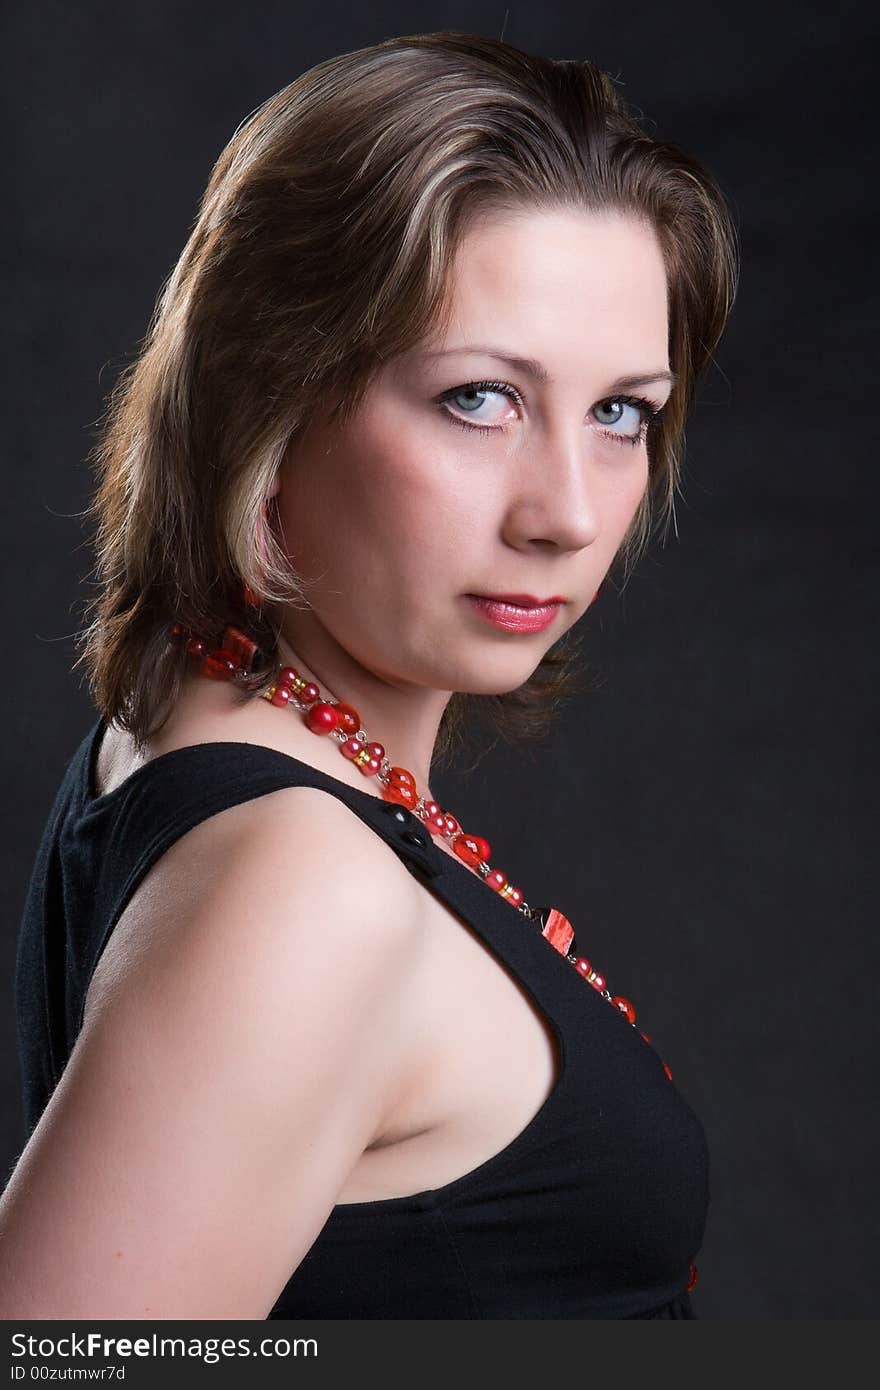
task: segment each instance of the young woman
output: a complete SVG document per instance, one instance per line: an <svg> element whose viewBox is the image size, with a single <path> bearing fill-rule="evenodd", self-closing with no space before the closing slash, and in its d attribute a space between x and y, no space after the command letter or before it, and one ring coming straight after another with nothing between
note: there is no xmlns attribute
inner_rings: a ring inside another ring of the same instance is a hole
<svg viewBox="0 0 880 1390"><path fill-rule="evenodd" d="M266 102L236 133L212 174L195 228L161 296L142 355L117 384L97 456L98 588L81 640L98 717L69 764L37 856L21 929L17 974L19 1036L29 1137L1 1200L0 1315L8 1318L687 1318L708 1201L706 1137L616 980L609 985L560 910L537 907L482 833L433 800L430 769L481 720L509 738L535 738L578 682L567 639L614 563L632 564L658 514L670 517L687 407L734 302L737 236L718 185L693 158L644 134L608 77L588 62L552 62L480 36L449 32L398 38L321 63Z"/></svg>

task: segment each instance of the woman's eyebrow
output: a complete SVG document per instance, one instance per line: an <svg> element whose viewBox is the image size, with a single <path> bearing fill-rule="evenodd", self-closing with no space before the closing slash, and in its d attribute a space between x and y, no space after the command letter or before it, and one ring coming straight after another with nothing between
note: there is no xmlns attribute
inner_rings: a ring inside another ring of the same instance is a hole
<svg viewBox="0 0 880 1390"><path fill-rule="evenodd" d="M523 372L542 384L548 383L550 379L548 371L544 365L535 359L514 354L493 346L483 345L470 345L450 348L424 354L425 358L434 359L450 355L471 354L478 353L494 357ZM608 388L610 392L627 390L653 381L665 381L674 384L678 381L678 374L666 369L655 371L648 371L618 378Z"/></svg>

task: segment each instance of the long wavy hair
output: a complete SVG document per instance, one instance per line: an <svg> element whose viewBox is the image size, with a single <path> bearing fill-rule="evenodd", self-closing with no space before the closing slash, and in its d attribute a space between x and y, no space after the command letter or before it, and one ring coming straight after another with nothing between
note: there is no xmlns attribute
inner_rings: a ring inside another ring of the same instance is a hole
<svg viewBox="0 0 880 1390"><path fill-rule="evenodd" d="M354 417L378 369L443 323L452 262L472 220L497 210L566 208L627 214L650 223L658 237L668 280L670 364L678 377L659 426L649 440L649 487L615 558L627 577L656 524L668 531L680 478L684 428L698 378L712 356L732 307L738 275L737 232L720 186L695 157L649 136L608 75L589 61L550 60L473 33L444 31L390 39L319 63L259 106L236 130L213 170L190 237L160 292L137 357L119 373L89 457L97 482L85 515L95 519L95 586L76 639L93 700L104 717L130 732L141 747L169 716L185 673L186 652L168 639L172 621L214 640L229 623L246 628L260 646L252 674L240 684L242 701L268 689L276 666L282 605L308 602L266 497L283 456L315 418L343 425ZM496 695L452 694L439 729L435 759L464 743L475 724L515 742L543 737L563 699L590 686L569 630L519 689ZM259 598L259 608L244 606L243 585Z"/></svg>

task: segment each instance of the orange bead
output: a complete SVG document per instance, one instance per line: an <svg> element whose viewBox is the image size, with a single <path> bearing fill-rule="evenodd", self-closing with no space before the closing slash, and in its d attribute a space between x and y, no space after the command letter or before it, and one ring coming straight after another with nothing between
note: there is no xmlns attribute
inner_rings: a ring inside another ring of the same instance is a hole
<svg viewBox="0 0 880 1390"><path fill-rule="evenodd" d="M405 784L398 784L394 782L389 782L383 786L382 796L384 800L404 806L414 813L418 798L414 788Z"/></svg>
<svg viewBox="0 0 880 1390"><path fill-rule="evenodd" d="M452 847L457 856L469 867L476 867L481 858L475 838L462 833L452 843Z"/></svg>
<svg viewBox="0 0 880 1390"><path fill-rule="evenodd" d="M392 767L389 776L392 777L399 787L412 787L414 792L416 788L416 780L408 768L402 767Z"/></svg>
<svg viewBox="0 0 880 1390"><path fill-rule="evenodd" d="M360 717L357 710L351 705L344 702L340 702L334 705L337 715L339 728L348 735L353 735L357 733L360 727Z"/></svg>
<svg viewBox="0 0 880 1390"><path fill-rule="evenodd" d="M468 837L474 844L480 859L484 862L489 862L491 855L491 848L489 842L479 835L472 835Z"/></svg>

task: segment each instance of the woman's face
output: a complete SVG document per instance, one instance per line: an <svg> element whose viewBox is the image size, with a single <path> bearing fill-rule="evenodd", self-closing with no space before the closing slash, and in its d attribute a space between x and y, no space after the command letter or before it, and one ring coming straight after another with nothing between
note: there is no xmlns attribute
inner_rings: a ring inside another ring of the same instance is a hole
<svg viewBox="0 0 880 1390"><path fill-rule="evenodd" d="M307 581L312 618L363 667L393 685L487 694L509 691L526 681L550 646L584 614L612 562L646 489L649 474L643 424L669 397L667 286L660 248L651 229L632 218L563 211L506 213L474 227L462 244L451 283L452 311L447 330L383 366L357 417L343 429L313 429L293 450L280 474L279 512L292 564ZM550 626L539 632L505 632L484 619L468 595L565 596ZM539 363L537 375L510 356ZM295 612L285 633L296 646ZM647 407L627 403L623 397L644 397Z"/></svg>

